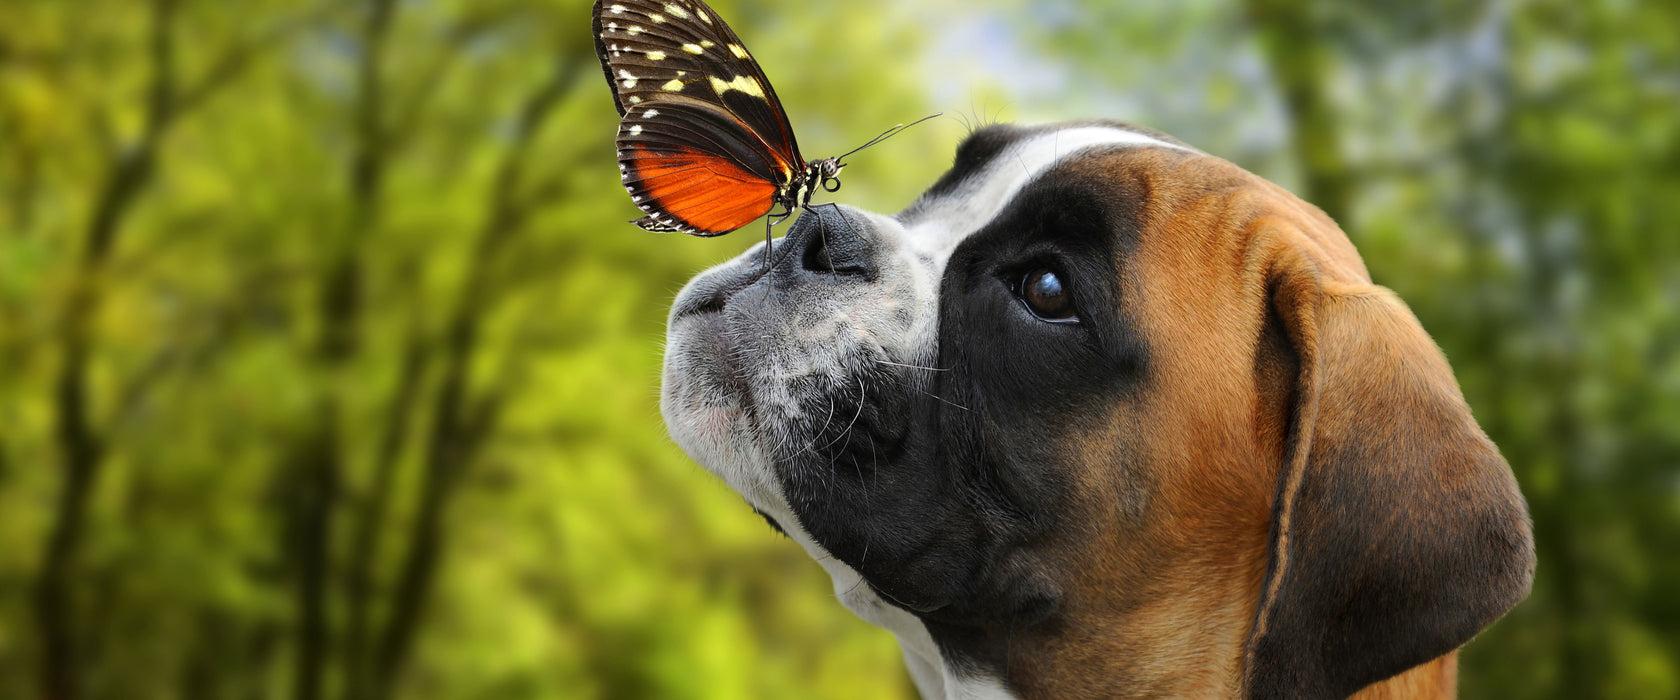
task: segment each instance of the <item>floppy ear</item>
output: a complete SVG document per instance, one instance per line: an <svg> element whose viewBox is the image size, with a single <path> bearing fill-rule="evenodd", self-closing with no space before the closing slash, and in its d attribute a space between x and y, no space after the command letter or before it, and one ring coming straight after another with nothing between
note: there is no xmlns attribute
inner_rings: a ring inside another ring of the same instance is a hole
<svg viewBox="0 0 1680 700"><path fill-rule="evenodd" d="M1390 291L1361 281L1333 282L1299 250L1278 260L1270 276L1272 304L1297 358L1294 410L1272 514L1270 563L1245 655L1244 683L1249 698L1343 698L1366 686L1453 651L1527 595L1535 562L1527 508L1505 461L1474 420L1443 356L1408 309Z"/></svg>

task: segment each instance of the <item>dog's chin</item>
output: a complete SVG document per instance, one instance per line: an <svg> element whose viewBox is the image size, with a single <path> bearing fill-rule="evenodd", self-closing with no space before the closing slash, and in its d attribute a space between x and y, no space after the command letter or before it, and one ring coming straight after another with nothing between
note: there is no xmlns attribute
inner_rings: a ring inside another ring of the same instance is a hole
<svg viewBox="0 0 1680 700"><path fill-rule="evenodd" d="M728 263L693 279L677 296L669 321L660 408L671 436L680 448L746 498L755 508L782 510L772 473L763 429L757 425L750 386L739 363L739 350L732 341L725 306L752 281L739 274L730 275L735 263Z"/></svg>

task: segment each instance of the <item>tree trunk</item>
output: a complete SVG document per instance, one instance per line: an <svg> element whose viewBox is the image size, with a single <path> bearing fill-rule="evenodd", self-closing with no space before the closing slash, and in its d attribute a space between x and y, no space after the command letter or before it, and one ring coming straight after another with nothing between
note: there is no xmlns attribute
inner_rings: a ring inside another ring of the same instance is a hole
<svg viewBox="0 0 1680 700"><path fill-rule="evenodd" d="M298 628L294 699L317 700L323 696L324 676L329 656L331 617L329 595L338 485L342 478L345 449L338 425L342 408L340 378L359 350L363 274L362 243L378 227L389 153L386 147L383 66L396 5L392 0L370 0L362 27L356 110L354 116L355 150L346 168L350 212L340 246L330 254L317 305L324 323L312 357L321 384L312 425L287 473L294 474L303 482L294 512L298 571Z"/></svg>
<svg viewBox="0 0 1680 700"><path fill-rule="evenodd" d="M368 697L369 674L372 657L369 647L372 634L374 575L376 563L381 557L381 537L392 498L393 483L405 439L409 435L429 353L424 339L417 331L407 345L397 383L387 408L383 432L374 459L374 471L366 491L367 496L353 527L351 548L348 557L349 572L346 578L349 622L346 638L346 679L343 700L359 700Z"/></svg>
<svg viewBox="0 0 1680 700"><path fill-rule="evenodd" d="M172 1L158 0L154 7L152 51L153 63L152 95L143 137L127 154L115 156L93 206L73 287L60 321L62 356L54 387L55 440L62 465L63 481L34 592L36 622L41 639L40 680L43 697L53 700L72 700L79 697L75 599L72 590L78 553L87 517L87 502L95 488L105 452L103 438L93 423L89 379L93 340L91 327L103 302L105 266L123 224L138 194L152 178L159 141L171 116L168 93L171 89L169 27Z"/></svg>
<svg viewBox="0 0 1680 700"><path fill-rule="evenodd" d="M446 333L443 374L433 411L422 478L420 504L411 529L410 550L401 566L391 613L380 640L370 698L388 698L412 649L443 552L444 538L443 517L462 470L469 464L492 428L494 409L475 410L494 403L488 397L482 404L474 402L468 376L478 345L479 323L487 311L491 271L503 247L522 228L527 205L522 198L523 171L529 143L568 88L581 73L576 62L561 62L550 79L533 92L522 105L513 139L503 153L496 176L486 197L486 214L466 276L450 316Z"/></svg>
<svg viewBox="0 0 1680 700"><path fill-rule="evenodd" d="M1328 90L1335 58L1323 39L1325 35L1313 14L1313 3L1294 0L1246 0L1246 10L1289 114L1293 149L1301 171L1301 198L1321 208L1334 220L1345 225L1351 212L1352 192L1347 162L1341 146L1341 127Z"/></svg>

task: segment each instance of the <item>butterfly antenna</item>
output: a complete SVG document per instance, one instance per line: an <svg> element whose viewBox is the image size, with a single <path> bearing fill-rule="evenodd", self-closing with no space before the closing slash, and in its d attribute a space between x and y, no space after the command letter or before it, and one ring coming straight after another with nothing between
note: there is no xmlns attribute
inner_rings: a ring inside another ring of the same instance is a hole
<svg viewBox="0 0 1680 700"><path fill-rule="evenodd" d="M835 161L842 161L849 156L879 143L909 128L928 120L943 115L939 112L922 118L908 124L898 124L882 133L861 146L836 158Z"/></svg>

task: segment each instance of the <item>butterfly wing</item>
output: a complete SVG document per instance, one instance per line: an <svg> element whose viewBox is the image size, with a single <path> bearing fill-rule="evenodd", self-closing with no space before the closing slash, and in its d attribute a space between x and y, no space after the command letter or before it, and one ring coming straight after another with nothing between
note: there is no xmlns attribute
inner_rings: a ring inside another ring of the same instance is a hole
<svg viewBox="0 0 1680 700"><path fill-rule="evenodd" d="M757 145L750 132L729 115L704 102L664 100L653 106L635 106L621 122L618 141L621 177L634 202L649 215L635 223L650 230L675 231L704 236L719 235L744 226L770 210L780 183L785 181L775 156Z"/></svg>
<svg viewBox="0 0 1680 700"><path fill-rule="evenodd" d="M634 222L651 230L681 231L697 235L717 235L738 229L771 209L776 193L805 170L789 123L769 82L733 31L701 0L596 0L593 18L595 45L622 119L618 137L618 158L624 184L647 217Z"/></svg>

